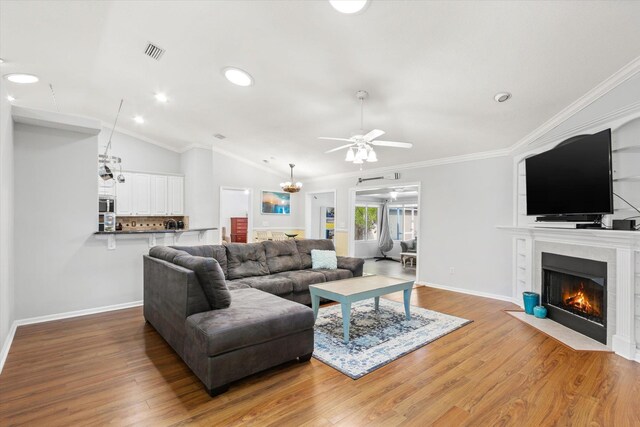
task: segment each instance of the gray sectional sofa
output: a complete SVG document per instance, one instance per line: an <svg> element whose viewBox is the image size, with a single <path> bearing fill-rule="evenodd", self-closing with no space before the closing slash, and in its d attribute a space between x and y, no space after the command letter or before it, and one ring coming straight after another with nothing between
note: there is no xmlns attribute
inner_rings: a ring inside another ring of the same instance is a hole
<svg viewBox="0 0 640 427"><path fill-rule="evenodd" d="M334 250L333 242L329 240L289 240L243 244L209 245L186 247L153 247L144 258L144 317L173 348L205 385L212 396L224 392L233 381L294 359L305 361L310 359L314 347L313 332L314 318L312 310L303 304L310 304L309 285L362 275L364 260L358 258L338 257L338 269L311 269L311 249Z"/></svg>

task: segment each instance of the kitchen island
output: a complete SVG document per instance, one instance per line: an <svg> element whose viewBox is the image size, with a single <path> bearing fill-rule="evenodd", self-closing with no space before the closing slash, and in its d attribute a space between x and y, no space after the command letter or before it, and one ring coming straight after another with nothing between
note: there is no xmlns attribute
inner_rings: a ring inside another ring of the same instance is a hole
<svg viewBox="0 0 640 427"><path fill-rule="evenodd" d="M116 249L116 236L127 236L131 237L142 236L149 239L149 247L157 246L157 235L162 235L162 237L171 236L172 240L170 244L175 245L181 236L186 233L198 233L198 239L200 242L204 240L204 237L207 231L219 230L217 227L204 227L200 228L178 229L137 230L104 231L98 231L93 234L98 238L107 237L107 247L110 251Z"/></svg>

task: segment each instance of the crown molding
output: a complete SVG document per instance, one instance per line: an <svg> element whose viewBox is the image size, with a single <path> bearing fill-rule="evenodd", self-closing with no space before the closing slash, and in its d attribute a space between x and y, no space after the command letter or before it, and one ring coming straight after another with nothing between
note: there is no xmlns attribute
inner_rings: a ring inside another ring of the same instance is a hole
<svg viewBox="0 0 640 427"><path fill-rule="evenodd" d="M192 149L199 148L199 149L212 150L212 146L210 145L205 144L201 143L196 143L188 145L184 148L179 150L178 152L180 153L184 153Z"/></svg>
<svg viewBox="0 0 640 427"><path fill-rule="evenodd" d="M572 103L559 112L523 138L510 147L511 151L516 151L522 147L533 143L577 113L591 104L601 97L606 94L619 85L631 78L640 72L640 57L637 57L629 63Z"/></svg>
<svg viewBox="0 0 640 427"><path fill-rule="evenodd" d="M456 156L442 158L382 167L378 168L333 174L320 177L310 178L306 179L307 182L325 181L323 180L357 177L367 175L391 172L395 172L405 170L417 169L449 164L507 156L511 154L511 148L493 150Z"/></svg>

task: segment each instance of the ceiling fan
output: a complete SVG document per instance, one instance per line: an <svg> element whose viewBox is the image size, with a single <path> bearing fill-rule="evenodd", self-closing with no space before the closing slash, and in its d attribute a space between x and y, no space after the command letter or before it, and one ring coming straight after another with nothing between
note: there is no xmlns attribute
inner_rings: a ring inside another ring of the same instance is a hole
<svg viewBox="0 0 640 427"><path fill-rule="evenodd" d="M377 156L372 146L383 146L399 148L411 148L413 144L405 142L401 142L376 140L386 133L382 130L376 129L364 134L363 127L363 109L364 101L368 96L368 92L361 90L355 94L361 103L361 120L360 133L349 138L319 137L319 139L342 141L348 141L349 143L327 151L325 153L330 153L344 149L348 149L345 161L353 162L355 164L362 164L365 160L368 162L378 162Z"/></svg>

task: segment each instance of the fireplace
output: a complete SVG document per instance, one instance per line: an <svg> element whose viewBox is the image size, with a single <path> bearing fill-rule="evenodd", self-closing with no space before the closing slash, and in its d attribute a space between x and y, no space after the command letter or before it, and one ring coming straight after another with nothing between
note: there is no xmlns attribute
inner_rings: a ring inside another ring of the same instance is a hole
<svg viewBox="0 0 640 427"><path fill-rule="evenodd" d="M547 309L549 318L600 342L606 344L607 270L607 264L602 262L542 252L542 303Z"/></svg>

